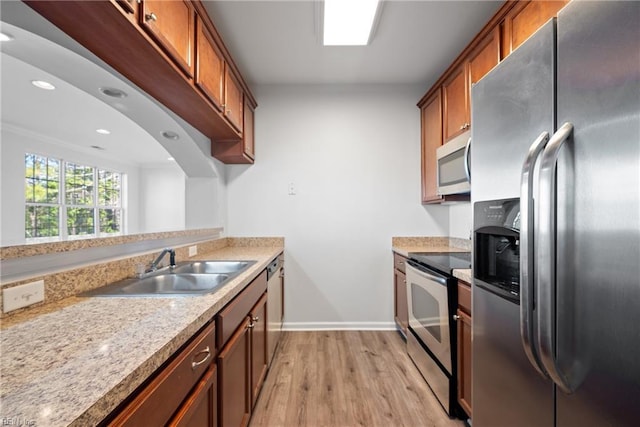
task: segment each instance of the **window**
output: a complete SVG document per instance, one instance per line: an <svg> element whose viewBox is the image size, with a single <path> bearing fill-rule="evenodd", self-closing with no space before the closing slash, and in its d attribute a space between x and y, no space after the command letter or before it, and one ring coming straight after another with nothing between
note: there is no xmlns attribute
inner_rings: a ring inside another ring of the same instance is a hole
<svg viewBox="0 0 640 427"><path fill-rule="evenodd" d="M28 241L51 240L62 240L85 237L105 236L122 234L122 182L123 174L94 167L33 154L25 154L25 236Z"/></svg>

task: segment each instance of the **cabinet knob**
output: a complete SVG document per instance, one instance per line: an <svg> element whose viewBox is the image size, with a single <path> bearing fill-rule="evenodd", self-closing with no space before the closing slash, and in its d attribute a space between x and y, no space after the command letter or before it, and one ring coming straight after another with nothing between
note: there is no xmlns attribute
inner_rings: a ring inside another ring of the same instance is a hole
<svg viewBox="0 0 640 427"><path fill-rule="evenodd" d="M454 321L456 321L460 319L462 317L458 315L453 314L455 315L452 316Z"/></svg>
<svg viewBox="0 0 640 427"><path fill-rule="evenodd" d="M463 125L465 124L461 125L459 130L464 130L465 129L465 125Z"/></svg>
<svg viewBox="0 0 640 427"><path fill-rule="evenodd" d="M257 316L253 317L252 320L251 318L252 322L257 322L259 321L259 317Z"/></svg>
<svg viewBox="0 0 640 427"><path fill-rule="evenodd" d="M145 15L145 19L147 22L152 21L157 21L157 16L153 12Z"/></svg>
<svg viewBox="0 0 640 427"><path fill-rule="evenodd" d="M251 323L247 325L247 329L251 329L255 327L255 323L251 322L253 323Z"/></svg>

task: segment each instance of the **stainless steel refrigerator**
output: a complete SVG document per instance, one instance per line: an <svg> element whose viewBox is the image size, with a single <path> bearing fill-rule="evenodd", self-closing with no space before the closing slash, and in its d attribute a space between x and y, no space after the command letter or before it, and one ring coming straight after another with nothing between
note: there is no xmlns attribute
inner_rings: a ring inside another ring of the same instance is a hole
<svg viewBox="0 0 640 427"><path fill-rule="evenodd" d="M528 426L545 427L640 426L640 1L573 1L472 88L472 200L474 212L473 354L473 427Z"/></svg>

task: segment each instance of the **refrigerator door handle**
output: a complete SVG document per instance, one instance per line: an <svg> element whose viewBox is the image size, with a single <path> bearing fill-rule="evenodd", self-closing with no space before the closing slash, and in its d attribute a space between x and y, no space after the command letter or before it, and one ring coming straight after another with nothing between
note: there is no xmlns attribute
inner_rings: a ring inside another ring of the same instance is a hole
<svg viewBox="0 0 640 427"><path fill-rule="evenodd" d="M464 166L465 170L465 174L468 182L471 182L470 169L470 153L471 137L470 137L467 142L464 153L464 157L465 161Z"/></svg>
<svg viewBox="0 0 640 427"><path fill-rule="evenodd" d="M538 253L536 270L539 296L539 304L537 304L538 320L538 346L541 360L546 371L559 388L566 393L571 393L573 390L566 376L561 372L556 359L556 272L555 267L556 255L556 165L560 150L565 142L571 137L573 130L573 125L567 122L561 126L548 143L543 153L539 175L539 238L537 244Z"/></svg>
<svg viewBox="0 0 640 427"><path fill-rule="evenodd" d="M543 132L531 145L522 167L521 180L520 213L521 226L520 235L520 326L521 338L525 353L531 364L543 377L548 377L539 359L537 352L533 349L534 341L533 320L534 298L534 268L535 252L533 235L534 225L533 179L536 162L541 153L549 140L549 132Z"/></svg>

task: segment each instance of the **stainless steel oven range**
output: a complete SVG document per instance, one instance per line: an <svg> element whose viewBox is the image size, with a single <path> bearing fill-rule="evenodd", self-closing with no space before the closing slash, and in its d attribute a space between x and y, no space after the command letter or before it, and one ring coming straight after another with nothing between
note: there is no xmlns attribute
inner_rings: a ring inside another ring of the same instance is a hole
<svg viewBox="0 0 640 427"><path fill-rule="evenodd" d="M463 415L457 401L457 350L457 330L454 318L457 302L457 281L452 275L452 270L458 268L470 269L470 252L460 253L409 253L409 260L406 267L407 292L409 317L409 331L407 335L407 349L409 355L427 382L444 409L451 418Z"/></svg>

